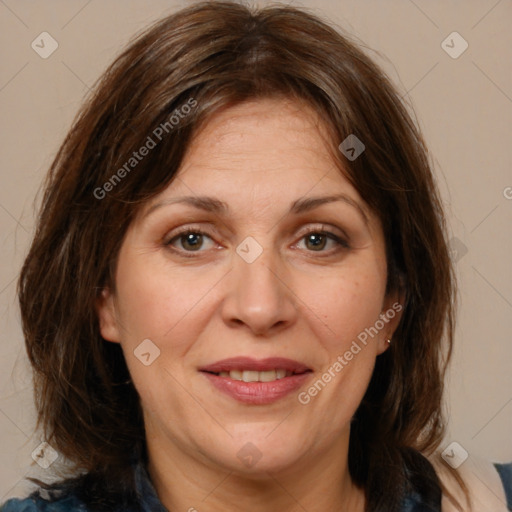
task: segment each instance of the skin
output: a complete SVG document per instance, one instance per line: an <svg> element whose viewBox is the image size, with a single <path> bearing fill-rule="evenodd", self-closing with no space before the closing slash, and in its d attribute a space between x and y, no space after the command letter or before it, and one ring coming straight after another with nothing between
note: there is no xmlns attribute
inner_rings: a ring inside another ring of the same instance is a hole
<svg viewBox="0 0 512 512"><path fill-rule="evenodd" d="M397 314L306 406L299 403L296 391L270 405L245 405L217 391L197 368L228 357L245 356L260 358L279 356L301 361L314 370L300 392L308 389L350 346L363 330L372 325L401 297L385 294L387 271L382 225L328 155L326 131L316 113L307 106L282 99L259 99L216 113L196 136L173 183L143 208L127 232L118 259L115 292L105 287L97 306L102 336L108 341L120 343L135 386L141 398L147 435L150 475L161 501L169 510L282 512L337 510L363 511L365 494L351 482L347 462L350 422L368 386L377 356L385 350L401 315ZM186 195L215 197L228 203L231 214L223 216L178 203L151 208L163 201ZM324 196L342 192L365 212L367 223L357 207L343 201L327 203L300 215L288 213L291 203L303 197ZM235 250L247 236L252 236L264 250L254 262L248 264ZM144 339L150 339L160 350L160 356L146 367L133 353ZM252 467L246 467L236 454L250 441L262 456ZM349 249L319 235L312 241L307 232L318 233L322 228L348 241ZM205 233L202 239L176 238L176 229L185 225Z"/></svg>

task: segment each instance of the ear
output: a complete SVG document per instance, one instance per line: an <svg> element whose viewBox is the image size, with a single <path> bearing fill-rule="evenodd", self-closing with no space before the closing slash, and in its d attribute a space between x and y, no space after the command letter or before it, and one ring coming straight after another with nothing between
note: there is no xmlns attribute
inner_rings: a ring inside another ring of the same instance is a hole
<svg viewBox="0 0 512 512"><path fill-rule="evenodd" d="M96 300L95 306L98 317L101 336L108 341L120 343L120 331L118 325L114 299L114 296L109 288L107 287L102 290L100 295Z"/></svg>
<svg viewBox="0 0 512 512"><path fill-rule="evenodd" d="M385 325L379 334L378 349L378 354L382 353L390 347L393 343L393 336L401 320L405 306L405 300L406 296L405 291L402 289L393 291L386 295L381 313L381 318ZM386 342L390 339L391 343Z"/></svg>

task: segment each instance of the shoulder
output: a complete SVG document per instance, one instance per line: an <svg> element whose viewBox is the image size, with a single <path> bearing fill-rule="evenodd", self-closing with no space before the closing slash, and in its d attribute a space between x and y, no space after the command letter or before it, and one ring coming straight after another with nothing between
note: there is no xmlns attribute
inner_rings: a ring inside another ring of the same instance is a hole
<svg viewBox="0 0 512 512"><path fill-rule="evenodd" d="M436 452L428 458L434 467L443 487L442 512L459 512L454 503L453 497L460 503L464 511L479 512L487 512L491 510L495 512L507 512L512 510L512 463L498 464L477 456L471 455L459 466L455 469L451 468L442 458L440 453ZM472 508L469 508L463 491L457 481L457 476L461 478L467 488Z"/></svg>
<svg viewBox="0 0 512 512"><path fill-rule="evenodd" d="M56 499L48 500L44 498L37 492L24 499L12 498L0 506L0 512L70 512L79 511L84 512L88 510L84 504L77 497L72 494L64 495Z"/></svg>

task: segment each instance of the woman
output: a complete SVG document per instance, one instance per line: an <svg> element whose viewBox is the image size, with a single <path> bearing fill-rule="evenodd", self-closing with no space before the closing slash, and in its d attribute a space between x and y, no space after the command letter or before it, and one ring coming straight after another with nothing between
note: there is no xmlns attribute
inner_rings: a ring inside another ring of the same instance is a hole
<svg viewBox="0 0 512 512"><path fill-rule="evenodd" d="M445 221L422 138L388 79L348 38L303 10L278 6L255 11L231 2L196 4L157 23L136 40L109 68L74 124L51 168L35 238L20 275L19 294L27 349L35 374L39 420L49 444L74 465L74 475L23 500L10 500L1 510L217 511L320 510L380 511L467 510L478 500L461 475L435 456L445 430L441 407L444 373L452 349L454 280L445 238ZM511 465L493 466L503 511Z"/></svg>

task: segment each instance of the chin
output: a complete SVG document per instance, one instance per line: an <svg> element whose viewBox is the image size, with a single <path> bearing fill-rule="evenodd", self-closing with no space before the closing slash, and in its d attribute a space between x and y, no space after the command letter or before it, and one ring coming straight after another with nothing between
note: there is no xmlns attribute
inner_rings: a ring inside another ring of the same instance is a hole
<svg viewBox="0 0 512 512"><path fill-rule="evenodd" d="M298 448L304 443L293 442L290 436L285 437L288 442L284 444L282 434L279 438L274 432L275 439L270 440L267 433L256 435L246 435L232 441L223 453L212 457L216 464L233 473L257 479L268 479L268 473L276 473L285 472L295 467L301 457L301 452Z"/></svg>

